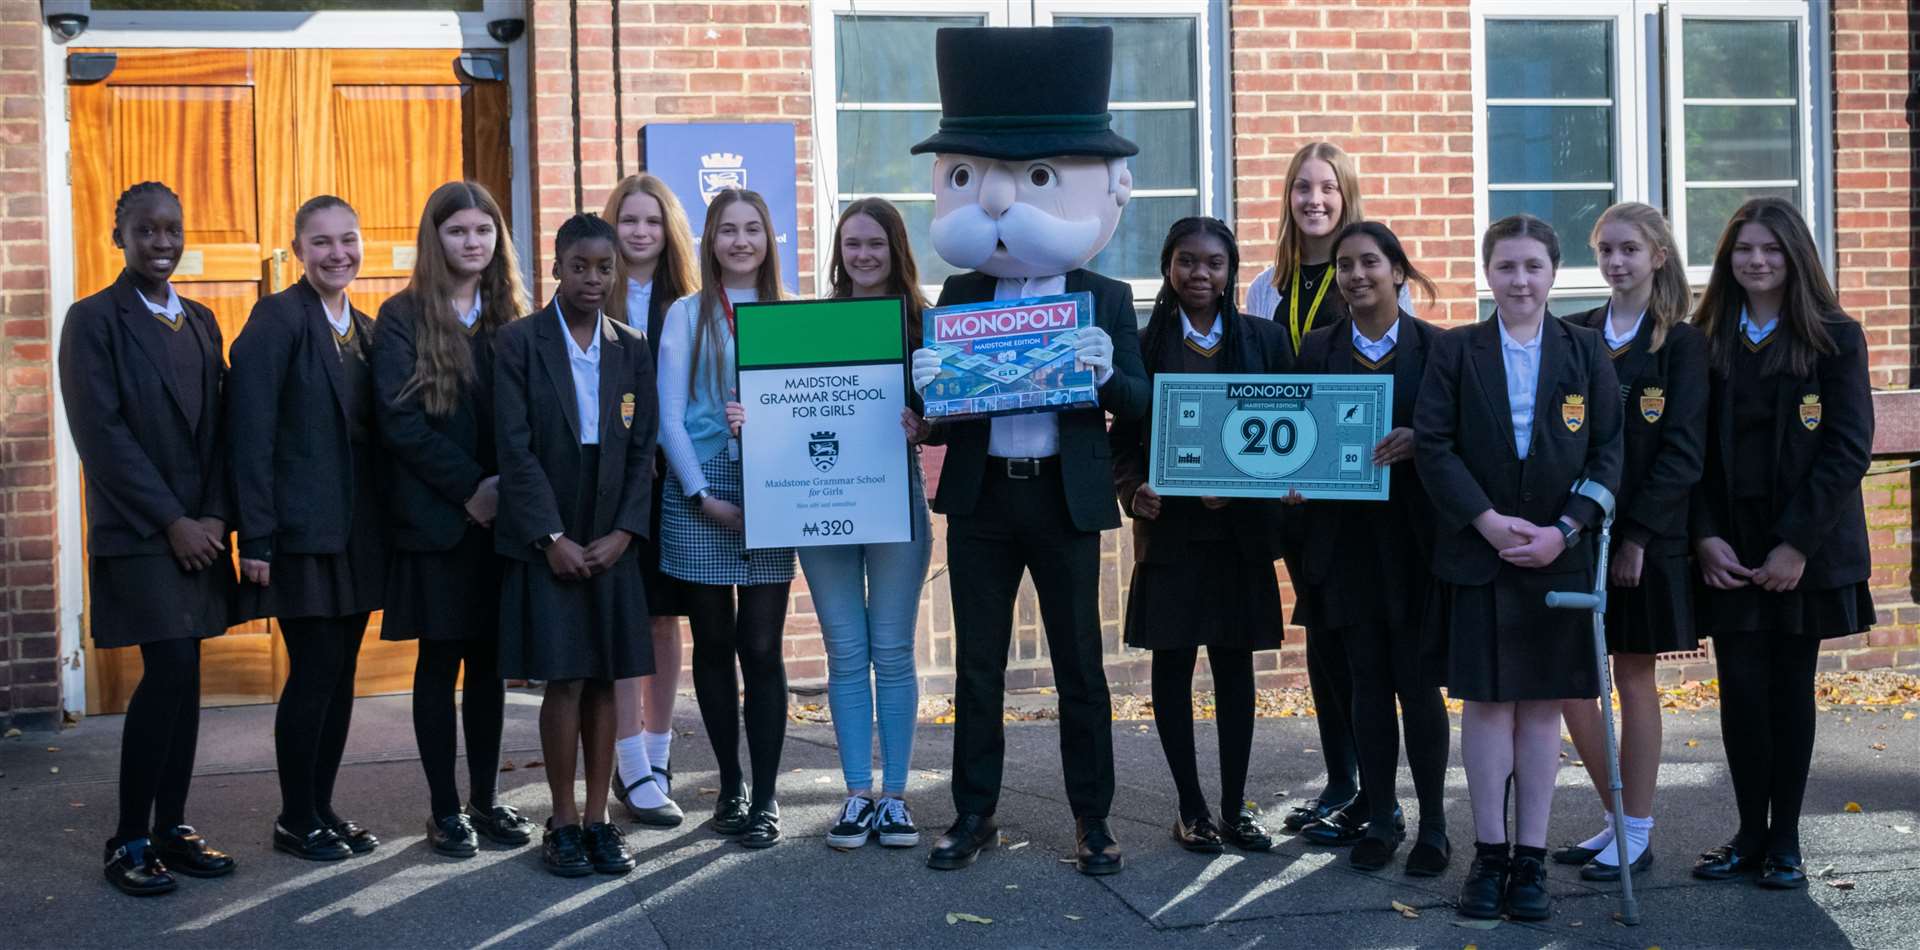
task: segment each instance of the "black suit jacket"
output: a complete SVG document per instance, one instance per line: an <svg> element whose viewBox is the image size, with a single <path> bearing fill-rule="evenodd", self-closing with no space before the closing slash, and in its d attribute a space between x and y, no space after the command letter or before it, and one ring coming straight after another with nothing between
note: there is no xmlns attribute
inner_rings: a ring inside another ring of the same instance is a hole
<svg viewBox="0 0 1920 950"><path fill-rule="evenodd" d="M1439 579L1462 586L1491 583L1504 563L1471 522L1487 509L1548 526L1564 515L1595 528L1602 518L1598 504L1572 493L1573 484L1584 477L1617 492L1621 465L1621 413L1616 379L1599 333L1549 317L1542 322L1539 373L1528 458L1517 457L1497 318L1443 332L1434 339L1415 412L1416 462L1435 509L1434 572ZM1559 572L1590 569L1592 545L1573 544L1546 570Z"/></svg>
<svg viewBox="0 0 1920 950"><path fill-rule="evenodd" d="M354 498L354 448L350 439L345 374L320 297L304 278L287 289L259 300L232 346L232 372L227 403L233 485L242 557L269 560L274 553L331 554L345 551L355 504L379 502ZM371 345L372 323L363 312L350 310L356 336Z"/></svg>
<svg viewBox="0 0 1920 950"><path fill-rule="evenodd" d="M1271 374L1285 372L1289 361L1286 329L1267 320L1250 318L1228 308L1219 315L1225 322L1221 341L1222 373ZM1192 556L1191 517L1202 505L1196 497L1165 497L1157 519L1132 519L1136 562L1175 563ZM1152 418L1150 413L1134 419L1115 420L1108 434L1113 456L1113 483L1120 509L1131 513L1134 494L1148 482ZM1235 514L1230 531L1242 555L1253 560L1271 560L1278 556L1279 504L1255 499L1237 499L1230 504ZM1140 350L1145 361L1149 394L1169 345L1182 345L1181 316L1177 311L1140 332Z"/></svg>
<svg viewBox="0 0 1920 950"><path fill-rule="evenodd" d="M503 328L496 343L495 423L500 465L500 505L495 527L496 548L502 555L531 562L545 557L532 543L557 531L584 545L620 528L642 539L649 537L658 416L653 357L641 333L609 318L601 317L599 377L599 461L596 471L582 470L578 410L564 332L554 303ZM575 523L583 493L593 495L590 524ZM640 547L630 545L624 557L633 557ZM622 407L630 396L633 408L629 416Z"/></svg>
<svg viewBox="0 0 1920 950"><path fill-rule="evenodd" d="M1689 500L1701 476L1705 452L1708 394L1706 340L1692 325L1681 323L1671 327L1659 351L1649 352L1653 321L1646 319L1626 354L1612 360L1624 402L1622 470L1614 532L1617 539L1634 542L1653 554L1686 554ZM1602 333L1608 307L1604 306L1565 319L1570 323Z"/></svg>
<svg viewBox="0 0 1920 950"><path fill-rule="evenodd" d="M111 286L71 305L63 325L58 356L63 400L86 478L87 544L91 556L170 554L165 528L180 517L214 517L232 523L221 399L228 379L220 329L209 309L182 296L184 327L170 331L142 301L125 271ZM208 357L198 380L176 380L164 333L194 333ZM178 395L181 386L199 386L202 396L197 418L187 418Z"/></svg>
<svg viewBox="0 0 1920 950"><path fill-rule="evenodd" d="M1152 399L1138 345L1138 326L1129 285L1081 268L1066 274L1065 293L1092 292L1096 324L1112 337L1114 374L1098 391L1099 407L1059 411L1059 457L1069 514L1075 527L1082 531L1099 531L1120 526L1120 513L1113 494L1113 469L1105 416L1110 413L1116 421L1135 421L1146 415ZM934 426L936 441L948 446L932 511L951 516L966 516L973 512L986 470L990 420L977 419ZM948 277L939 296L937 306L992 301L998 278L974 271Z"/></svg>
<svg viewBox="0 0 1920 950"><path fill-rule="evenodd" d="M453 412L445 416L429 415L417 393L401 399L400 393L414 373L418 354L415 335L423 314L414 293L404 292L388 299L380 308L371 363L376 394L375 417L386 455L386 495L388 519L397 548L413 551L446 551L456 546L469 529L465 506L483 480L499 471L493 433L493 373L490 359L475 365L475 378L468 382ZM480 327L481 351L491 353L493 331Z"/></svg>
<svg viewBox="0 0 1920 950"><path fill-rule="evenodd" d="M1408 531L1405 535L1390 537L1360 537L1342 527L1345 517L1360 506L1379 506L1378 502L1312 501L1288 513L1300 523L1299 533L1306 543L1300 543L1296 560L1304 580L1317 585L1333 584L1326 595L1364 597L1415 592L1381 592L1378 578L1342 578L1330 576L1334 544L1371 544L1389 548L1413 543L1424 561L1433 544L1433 512L1415 460L1410 459L1392 465L1390 494L1386 504ZM1402 311L1393 352L1392 374L1394 382L1392 427L1414 426L1414 414L1430 352L1441 331L1431 324ZM1310 332L1303 340L1299 357L1293 368L1294 373L1337 375L1357 372L1350 317L1343 316L1332 324Z"/></svg>
<svg viewBox="0 0 1920 950"><path fill-rule="evenodd" d="M1765 378L1773 385L1775 414L1771 536L1792 545L1808 558L1798 588L1818 591L1865 581L1871 573L1871 560L1860 484L1869 465L1874 423L1866 343L1860 324L1841 313L1823 321L1837 351L1819 357L1811 375L1802 378L1785 371ZM1731 527L1732 472L1733 416L1733 388L1721 373L1712 371L1705 474L1695 490L1692 507L1692 537L1726 537ZM1809 395L1819 407L1816 424L1810 428L1805 424Z"/></svg>

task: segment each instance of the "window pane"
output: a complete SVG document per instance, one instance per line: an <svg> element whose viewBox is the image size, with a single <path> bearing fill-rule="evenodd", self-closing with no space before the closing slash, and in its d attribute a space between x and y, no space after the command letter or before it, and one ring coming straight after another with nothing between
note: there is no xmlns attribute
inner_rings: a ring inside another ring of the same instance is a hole
<svg viewBox="0 0 1920 950"><path fill-rule="evenodd" d="M1683 23L1684 94L1688 99L1713 98L1762 98L1797 99L1797 23L1793 21L1718 21L1687 18Z"/></svg>
<svg viewBox="0 0 1920 950"><path fill-rule="evenodd" d="M939 112L897 112L840 110L837 115L837 142L840 191L844 193L875 193L928 192L932 186L933 154L910 155L910 147L937 131Z"/></svg>
<svg viewBox="0 0 1920 950"><path fill-rule="evenodd" d="M944 27L985 25L981 17L956 17L940 18L856 15L835 17L835 38L836 102L939 102L939 96L934 56L936 30Z"/></svg>
<svg viewBox="0 0 1920 950"><path fill-rule="evenodd" d="M1798 180L1799 151L1796 106L1700 106L1684 106L1686 135L1685 172L1688 181L1769 180Z"/></svg>
<svg viewBox="0 0 1920 950"><path fill-rule="evenodd" d="M1113 127L1118 134L1140 146L1141 152L1128 160L1136 188L1199 188L1199 133L1196 109L1176 110L1124 110L1113 113Z"/></svg>
<svg viewBox="0 0 1920 950"><path fill-rule="evenodd" d="M1165 198L1134 198L1124 209L1117 231L1109 244L1088 266L1097 273L1119 280L1158 280L1159 253L1172 224L1181 218L1202 213L1199 197L1169 197Z"/></svg>
<svg viewBox="0 0 1920 950"><path fill-rule="evenodd" d="M1190 17L1168 18L1122 17L1110 18L1056 16L1052 22L1056 25L1109 26L1114 34L1112 83L1109 97L1115 102L1196 100L1196 21Z"/></svg>
<svg viewBox="0 0 1920 950"><path fill-rule="evenodd" d="M1722 232L1738 207L1748 199L1760 197L1779 197L1800 204L1799 188L1795 187L1757 188L1689 188L1687 192L1687 262L1695 266L1710 266Z"/></svg>
<svg viewBox="0 0 1920 950"><path fill-rule="evenodd" d="M1559 237L1564 267L1594 267L1595 259L1587 240L1599 216L1612 201L1612 192L1605 190L1578 190L1574 191L1492 191L1488 196L1490 221L1523 212L1539 217L1553 226Z"/></svg>
<svg viewBox="0 0 1920 950"><path fill-rule="evenodd" d="M1489 98L1613 98L1613 20L1536 20L1486 19L1486 93Z"/></svg>
<svg viewBox="0 0 1920 950"><path fill-rule="evenodd" d="M1614 181L1613 110L1609 107L1565 106L1492 106L1488 108L1489 183L1602 183Z"/></svg>

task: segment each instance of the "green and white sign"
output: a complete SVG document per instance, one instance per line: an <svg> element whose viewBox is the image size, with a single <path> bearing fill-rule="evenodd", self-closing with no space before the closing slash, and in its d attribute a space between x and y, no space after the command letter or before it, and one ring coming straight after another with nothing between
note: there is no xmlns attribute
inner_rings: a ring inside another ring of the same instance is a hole
<svg viewBox="0 0 1920 950"><path fill-rule="evenodd" d="M914 523L909 482L910 448L900 421L908 389L903 301L898 297L741 303L736 307L737 399L747 410L741 445L744 488L745 543L748 549L911 541Z"/></svg>

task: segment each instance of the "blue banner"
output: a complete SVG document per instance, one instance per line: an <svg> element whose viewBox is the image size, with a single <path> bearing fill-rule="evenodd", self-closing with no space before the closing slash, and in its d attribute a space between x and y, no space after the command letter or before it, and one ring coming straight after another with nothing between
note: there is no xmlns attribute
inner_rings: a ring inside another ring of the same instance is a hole
<svg viewBox="0 0 1920 950"><path fill-rule="evenodd" d="M651 123L641 130L646 170L664 180L686 208L696 240L702 236L708 203L721 189L737 187L755 191L765 199L772 217L774 248L780 258L783 284L789 292L799 293L797 174L794 125L790 123Z"/></svg>

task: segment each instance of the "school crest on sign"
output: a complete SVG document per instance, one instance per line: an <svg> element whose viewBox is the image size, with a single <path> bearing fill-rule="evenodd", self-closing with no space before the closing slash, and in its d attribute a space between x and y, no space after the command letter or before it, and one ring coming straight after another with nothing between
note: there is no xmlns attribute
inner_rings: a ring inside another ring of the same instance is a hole
<svg viewBox="0 0 1920 950"><path fill-rule="evenodd" d="M634 393L626 393L621 396L620 416L622 424L626 428L631 429L634 420L636 409L636 402Z"/></svg>
<svg viewBox="0 0 1920 950"><path fill-rule="evenodd" d="M826 472L832 469L837 462L839 451L839 444L836 433L832 431L813 432L808 445L809 457L814 467L821 472Z"/></svg>
<svg viewBox="0 0 1920 950"><path fill-rule="evenodd" d="M708 205L720 192L729 188L747 188L747 171L744 166L745 158L739 154L727 152L715 152L700 155L701 167L698 173L699 189L704 203Z"/></svg>
<svg viewBox="0 0 1920 950"><path fill-rule="evenodd" d="M1578 432L1584 424L1586 413L1586 407L1584 403L1584 394L1570 394L1565 397L1562 408L1562 421L1569 432Z"/></svg>
<svg viewBox="0 0 1920 950"><path fill-rule="evenodd" d="M1663 389L1658 387L1648 387L1642 391L1639 401L1640 413L1647 423L1656 423L1663 416L1665 399Z"/></svg>
<svg viewBox="0 0 1920 950"><path fill-rule="evenodd" d="M1806 394L1802 397L1802 403L1799 408L1799 418L1804 427L1810 431L1816 430L1822 419L1822 407L1819 394Z"/></svg>

